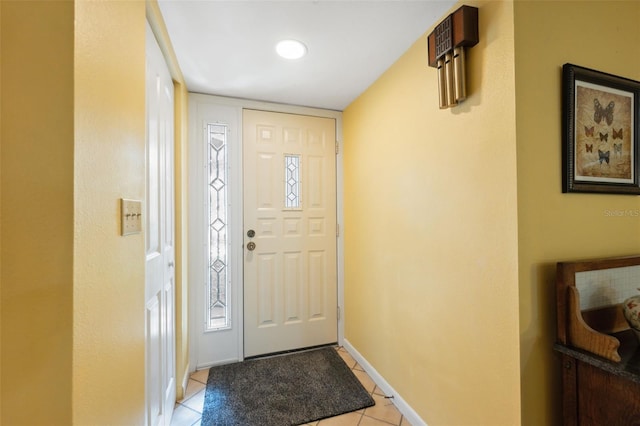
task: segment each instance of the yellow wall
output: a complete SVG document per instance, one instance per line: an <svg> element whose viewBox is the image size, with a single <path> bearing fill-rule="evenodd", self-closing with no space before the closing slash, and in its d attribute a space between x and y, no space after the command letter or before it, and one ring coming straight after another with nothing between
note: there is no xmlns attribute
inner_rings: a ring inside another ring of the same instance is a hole
<svg viewBox="0 0 640 426"><path fill-rule="evenodd" d="M2 84L1 112L2 120L1 194L2 198L2 292L1 296L2 358L2 416L0 423L8 425L65 425L71 423L73 247L74 210L73 189L74 182L73 49L74 8L71 2L1 1L2 14L1 28Z"/></svg>
<svg viewBox="0 0 640 426"><path fill-rule="evenodd" d="M119 198L145 199L145 11L148 4L157 9L155 2L85 1L4 1L0 3L2 54L2 94L1 223L1 341L2 351L1 372L2 424L57 425L140 424L144 423L144 252L143 235L120 237ZM178 374L185 375L188 367L185 302L186 280L181 266L186 255L181 232L177 232L177 294ZM174 57L172 72L176 80L176 157L178 174L183 175L182 143L186 140L186 91ZM178 209L184 204L186 182L178 177L177 199ZM184 223L178 210L177 221Z"/></svg>
<svg viewBox="0 0 640 426"><path fill-rule="evenodd" d="M187 238L188 220L187 199L188 195L187 162L188 93L185 84L175 82L175 108L176 112L175 133L175 192L176 248L175 252L176 260L176 330L176 359L177 399L183 398L186 390L185 384L190 373L189 358L189 327L188 316L189 312L188 287L188 272L187 268L188 252L188 243Z"/></svg>
<svg viewBox="0 0 640 426"><path fill-rule="evenodd" d="M75 30L75 204L73 376L73 420L75 424L142 424L144 420L145 367L144 323L144 243L142 234L120 237L119 198L145 199L145 2L115 1L100 2L81 0L75 3L76 17Z"/></svg>
<svg viewBox="0 0 640 426"><path fill-rule="evenodd" d="M640 196L561 194L561 65L571 63L634 79L640 81L640 2L585 1L581 2L517 1L515 5L515 32L518 177L520 307L522 390L522 423L528 426L560 424L561 396L559 359L550 348L555 340L555 263L564 260L638 254L640 248ZM607 215L607 211L629 211L630 215L620 217Z"/></svg>
<svg viewBox="0 0 640 426"><path fill-rule="evenodd" d="M2 144L0 144L0 422L2 422L2 324L2 257L2 159ZM0 99L2 99L2 55L0 52ZM0 113L0 140L2 140L2 113ZM0 29L2 27L2 6L0 6ZM0 46L2 46L2 30L0 30ZM0 101L0 110L2 110L2 101Z"/></svg>
<svg viewBox="0 0 640 426"><path fill-rule="evenodd" d="M345 228L345 337L429 425L514 425L520 423L520 379L518 325L518 273L514 67L513 46L513 4L509 2L475 2L480 10L480 43L468 52L469 99L456 109L438 110L436 71L426 65L426 33L380 79L344 111Z"/></svg>
<svg viewBox="0 0 640 426"><path fill-rule="evenodd" d="M1 325L2 311L2 187L1 183L2 169L2 149L0 143L0 423L2 420L2 362L2 329ZM2 107L1 103L2 95L2 55L0 54L0 111ZM2 8L0 5L0 46L2 45L2 33L1 29L2 25ZM0 113L0 142L2 139L2 114ZM0 52L3 49L0 47Z"/></svg>

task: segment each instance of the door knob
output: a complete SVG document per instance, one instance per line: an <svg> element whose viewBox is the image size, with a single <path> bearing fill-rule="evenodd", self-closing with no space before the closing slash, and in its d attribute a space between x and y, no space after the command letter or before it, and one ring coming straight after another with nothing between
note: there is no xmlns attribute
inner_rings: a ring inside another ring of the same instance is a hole
<svg viewBox="0 0 640 426"><path fill-rule="evenodd" d="M257 245L253 242L249 242L247 245L247 249L250 251L251 251L255 250L256 246Z"/></svg>

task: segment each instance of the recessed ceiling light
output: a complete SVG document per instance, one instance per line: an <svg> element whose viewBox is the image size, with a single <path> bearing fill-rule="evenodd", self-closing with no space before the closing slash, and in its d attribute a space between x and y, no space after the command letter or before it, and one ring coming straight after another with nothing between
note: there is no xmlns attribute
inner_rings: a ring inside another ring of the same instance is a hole
<svg viewBox="0 0 640 426"><path fill-rule="evenodd" d="M281 40L276 46L276 52L282 57L286 59L299 59L306 55L307 51L307 47L302 43L296 40Z"/></svg>

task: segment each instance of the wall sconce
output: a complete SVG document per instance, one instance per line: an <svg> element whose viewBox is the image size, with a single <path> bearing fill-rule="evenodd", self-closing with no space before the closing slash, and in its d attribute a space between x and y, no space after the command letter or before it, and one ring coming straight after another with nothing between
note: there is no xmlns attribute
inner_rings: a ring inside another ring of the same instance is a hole
<svg viewBox="0 0 640 426"><path fill-rule="evenodd" d="M434 30L428 37L428 62L429 66L437 68L439 95L439 105L441 109L452 107L463 101L466 97L465 58L465 48L474 46L479 42L478 31L478 9L470 6L462 6L437 25Z"/></svg>

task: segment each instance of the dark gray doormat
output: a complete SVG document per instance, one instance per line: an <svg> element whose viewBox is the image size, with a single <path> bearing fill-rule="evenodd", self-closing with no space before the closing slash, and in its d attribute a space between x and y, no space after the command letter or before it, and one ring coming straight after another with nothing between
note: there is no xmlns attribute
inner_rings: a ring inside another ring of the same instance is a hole
<svg viewBox="0 0 640 426"><path fill-rule="evenodd" d="M202 420L202 426L287 426L298 425L369 407L376 403L334 349L330 347L325 348L219 366L211 368L207 383Z"/></svg>

